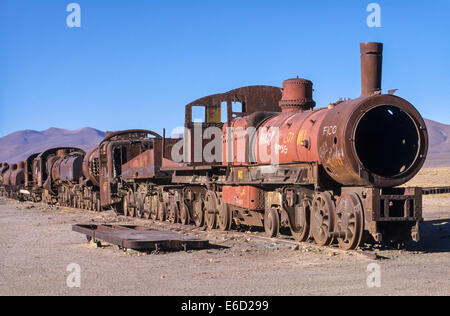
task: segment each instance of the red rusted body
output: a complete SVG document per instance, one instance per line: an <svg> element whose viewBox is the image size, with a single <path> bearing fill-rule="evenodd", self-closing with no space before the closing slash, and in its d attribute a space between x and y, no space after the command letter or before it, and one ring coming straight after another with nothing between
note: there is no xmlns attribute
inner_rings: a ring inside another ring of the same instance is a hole
<svg viewBox="0 0 450 316"><path fill-rule="evenodd" d="M155 149L148 149L148 150L132 159L126 163L122 165L122 177L125 179L145 179L154 177L157 170L156 168L160 167L158 159L159 156L155 155Z"/></svg>
<svg viewBox="0 0 450 316"><path fill-rule="evenodd" d="M381 92L382 70L382 61L383 43L366 42L368 43L360 43L361 59L361 96L368 96L379 93Z"/></svg>
<svg viewBox="0 0 450 316"><path fill-rule="evenodd" d="M3 178L3 182L5 186L7 186L11 185L11 176L17 169L17 164L14 164L10 165L9 169L4 173Z"/></svg>
<svg viewBox="0 0 450 316"><path fill-rule="evenodd" d="M259 111L278 112L280 111L278 104L281 97L281 89L277 87L265 86L249 86L229 91L225 93L208 96L197 100L186 105L185 120L185 127L190 135L185 135L185 162L190 165L214 165L221 164L220 158L222 155L218 153L219 161L210 162L205 160L202 154L203 150L211 140L203 137L205 131L210 127L216 127L220 129L227 125L226 122L230 122L237 118L246 116ZM193 108L200 108L204 109L205 115L203 122L194 122L193 112ZM222 117L222 110L226 107L227 117ZM235 108L237 104L240 108Z"/></svg>
<svg viewBox="0 0 450 316"><path fill-rule="evenodd" d="M24 185L25 181L25 174L24 169L25 163L23 162L19 162L17 165L17 169L16 169L10 174L9 181L9 185L14 186L19 186Z"/></svg>
<svg viewBox="0 0 450 316"><path fill-rule="evenodd" d="M291 79L284 81L283 86L283 93L282 98L279 103L279 105L282 109L282 112L291 112L306 111L314 108L316 104L313 100L312 96L313 92L313 84L311 81L304 79L297 78L295 79Z"/></svg>
<svg viewBox="0 0 450 316"><path fill-rule="evenodd" d="M136 172L138 172L137 178L144 176L146 172L151 173L154 166L148 166L139 171L133 168L133 162L126 164L145 152L144 157L136 158L141 162L147 161L150 162L151 158L147 157L152 153L145 153L158 147L155 142L159 140L158 144L162 144L162 137L158 134L152 131L144 130L128 130L112 133L111 131L98 147L100 163L99 182L100 194L102 206L118 205L122 202L123 195L128 192L121 192L119 188L122 185L120 181L123 177L123 172L132 178L136 178Z"/></svg>
<svg viewBox="0 0 450 316"><path fill-rule="evenodd" d="M258 188L253 186L223 186L222 190L222 194L223 202L231 205L250 210L259 210L264 209L264 190Z"/></svg>
<svg viewBox="0 0 450 316"><path fill-rule="evenodd" d="M235 119L223 127L223 159L225 163L233 162L234 165L245 165L250 163L265 164L279 164L313 162L319 164L334 181L344 186L359 186L372 185L378 187L391 187L403 184L416 175L423 165L428 151L428 136L425 122L414 106L402 98L388 94L380 94L381 76L381 59L382 45L378 43L362 43L361 48L363 97L346 101L340 101L323 108L313 110L315 103L312 98L312 83L304 79L291 79L285 81L282 99L279 103L283 113L261 112ZM233 139L227 135L228 126L233 127ZM254 137L248 131L249 127L258 129Z"/></svg>
<svg viewBox="0 0 450 316"><path fill-rule="evenodd" d="M25 168L24 166L25 172L25 187L30 188L32 188L35 184L33 176L33 162L35 158L40 154L38 153L31 155L25 160Z"/></svg>
<svg viewBox="0 0 450 316"><path fill-rule="evenodd" d="M295 113L291 112L279 114L261 124L258 134L257 140L258 164L269 164L266 157L272 157L272 151L276 150L279 163L304 162L317 162L323 166L329 176L342 185L354 186L373 185L379 187L391 187L405 183L418 173L425 160L428 147L428 139L426 126L422 118L415 108L404 99L391 95L376 95L367 97L363 97L313 111L299 112ZM267 144L267 155L262 157L260 146ZM278 136L278 142L273 149L271 139ZM273 134L274 128L278 129L279 135ZM381 124L385 124L383 128L379 128Z"/></svg>
<svg viewBox="0 0 450 316"><path fill-rule="evenodd" d="M82 165L79 159L65 161L66 157L71 156L77 156L81 157L81 162L85 154L84 151L78 148L68 147L61 147L47 150L39 154L33 161L33 171L32 175L34 184L35 185L34 189L37 190L45 189L52 195L57 195L55 186L56 182L65 181L63 178L69 181L78 181L78 180L82 174ZM76 171L72 169L76 167Z"/></svg>
<svg viewBox="0 0 450 316"><path fill-rule="evenodd" d="M0 169L0 184L3 184L4 180L4 175L7 171L9 169L9 165L6 163L2 163Z"/></svg>
<svg viewBox="0 0 450 316"><path fill-rule="evenodd" d="M52 170L52 177L54 181L66 181L78 183L83 174L82 171L82 164L84 157L84 153L78 153L74 154L61 156L59 158L53 165Z"/></svg>

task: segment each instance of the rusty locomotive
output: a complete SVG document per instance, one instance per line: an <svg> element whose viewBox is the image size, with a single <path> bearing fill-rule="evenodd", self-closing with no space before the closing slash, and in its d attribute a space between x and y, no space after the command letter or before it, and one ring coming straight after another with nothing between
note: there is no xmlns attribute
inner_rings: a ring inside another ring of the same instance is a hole
<svg viewBox="0 0 450 316"><path fill-rule="evenodd" d="M230 230L235 225L260 226L272 237L278 236L281 227L289 229L296 241L304 241L311 238L319 245L329 245L336 239L342 249L355 249L365 242L387 242L403 244L420 238L419 225L422 220L422 192L420 188L399 187L416 175L423 165L428 151L428 136L425 122L414 106L391 91L384 95L381 90L382 56L383 45L379 43L361 43L361 70L362 92L359 98L339 101L315 110L312 81L298 78L286 80L282 88L267 86L251 86L205 97L186 105L185 133L183 139L167 138L149 130L129 130L107 134L104 140L89 153L75 148L58 148L34 155L17 165L2 164L0 171L1 189L5 195L99 211L110 208L127 216L195 225L212 229ZM201 108L203 117L198 120L193 113Z"/></svg>

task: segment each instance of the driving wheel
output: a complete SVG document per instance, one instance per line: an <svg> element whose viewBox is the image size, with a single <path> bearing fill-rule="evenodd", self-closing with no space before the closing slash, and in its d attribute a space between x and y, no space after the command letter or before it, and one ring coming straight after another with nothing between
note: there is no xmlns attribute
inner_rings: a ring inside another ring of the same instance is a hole
<svg viewBox="0 0 450 316"><path fill-rule="evenodd" d="M334 227L334 223L335 205L331 197L331 194L327 192L318 192L315 196L313 201L311 219L311 224L312 234L314 239L317 244L321 246L329 245L334 241L330 234Z"/></svg>

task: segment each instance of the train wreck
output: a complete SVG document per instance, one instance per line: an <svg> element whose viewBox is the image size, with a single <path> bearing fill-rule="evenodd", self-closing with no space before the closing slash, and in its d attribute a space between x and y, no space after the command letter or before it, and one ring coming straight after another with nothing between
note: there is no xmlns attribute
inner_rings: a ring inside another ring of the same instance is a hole
<svg viewBox="0 0 450 316"><path fill-rule="evenodd" d="M2 165L1 173L4 195L18 198L23 190L31 193L23 198L98 211L113 208L118 214L187 225L192 223L199 227L227 230L239 225L263 227L269 237L278 236L281 227L287 227L296 241L305 241L311 238L319 245L329 245L336 241L343 250L355 249L364 243L384 242L402 244L420 240L419 225L422 220L422 190L418 188L398 188L417 174L424 164L428 149L428 132L422 116L408 101L391 93L383 94L381 86L383 44L379 43L361 43L361 97L339 101L318 109L313 98L313 83L307 79L297 78L285 80L283 88L267 86L251 86L201 98L186 105L184 139L167 138L149 130L130 130L111 133L89 154L75 148L59 148L35 155L16 166ZM203 108L204 118L193 117L193 109Z"/></svg>

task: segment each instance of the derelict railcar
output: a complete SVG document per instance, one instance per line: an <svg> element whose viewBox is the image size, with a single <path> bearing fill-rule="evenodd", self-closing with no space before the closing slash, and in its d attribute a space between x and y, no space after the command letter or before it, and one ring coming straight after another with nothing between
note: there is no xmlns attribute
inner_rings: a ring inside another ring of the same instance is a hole
<svg viewBox="0 0 450 316"><path fill-rule="evenodd" d="M428 134L423 118L409 102L390 93L382 94L381 85L382 43L362 43L361 48L362 94L359 98L339 101L316 110L312 95L312 81L298 78L285 81L283 89L271 87L247 87L225 94L206 97L188 105L186 111L185 155L187 159L176 167L162 168L173 173L172 183L182 185L177 198L179 203L188 207L196 225L214 228L230 229L232 222L255 226L264 226L269 236L277 236L281 225L289 227L296 240L303 241L312 236L318 245L327 245L337 239L342 249L355 249L369 236L376 241L405 243L412 239L419 241L419 224L422 220L422 194L420 188L395 188L411 179L422 167L428 151ZM196 128L202 131L212 126L223 128L223 161L210 163L194 156L205 149L205 139L194 137ZM192 106L205 107L205 119L201 122L192 119ZM226 123L222 122L220 114L225 103L228 111ZM241 103L241 112L234 112L233 103ZM231 137L228 133L229 128L236 128ZM275 157L275 161L267 161L267 157ZM254 130L253 134L248 133L249 128Z"/></svg>

